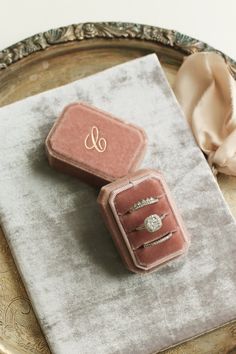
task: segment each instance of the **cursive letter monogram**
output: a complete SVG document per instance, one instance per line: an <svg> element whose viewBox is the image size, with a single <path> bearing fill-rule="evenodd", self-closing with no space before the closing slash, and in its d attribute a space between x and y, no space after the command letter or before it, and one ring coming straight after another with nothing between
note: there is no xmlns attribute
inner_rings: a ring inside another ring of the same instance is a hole
<svg viewBox="0 0 236 354"><path fill-rule="evenodd" d="M84 142L86 149L90 150L94 148L95 149L99 152L103 152L106 150L107 144L106 139L102 137L100 139L99 136L99 131L97 127L95 126L94 125L91 129L91 131L86 137ZM88 143L92 143L90 144L88 146ZM90 142L87 141L90 140Z"/></svg>

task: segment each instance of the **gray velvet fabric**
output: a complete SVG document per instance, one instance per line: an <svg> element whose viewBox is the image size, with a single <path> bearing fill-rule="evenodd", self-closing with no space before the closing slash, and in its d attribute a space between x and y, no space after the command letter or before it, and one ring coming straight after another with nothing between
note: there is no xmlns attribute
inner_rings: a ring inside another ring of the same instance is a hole
<svg viewBox="0 0 236 354"><path fill-rule="evenodd" d="M42 327L53 352L59 354L123 353L147 354L169 346L218 326L236 317L236 224L227 207L211 172L202 154L196 145L165 78L155 55L150 55L113 68L79 81L35 96L0 109L0 217L8 241ZM54 121L65 105L78 100L88 102L117 116L144 127L149 137L148 149L142 167L160 168L164 174L192 238L189 254L183 264L176 268L171 266L149 275L135 275L125 269L100 216L96 200L99 191L73 178L56 172L49 167L44 150L44 141Z"/></svg>

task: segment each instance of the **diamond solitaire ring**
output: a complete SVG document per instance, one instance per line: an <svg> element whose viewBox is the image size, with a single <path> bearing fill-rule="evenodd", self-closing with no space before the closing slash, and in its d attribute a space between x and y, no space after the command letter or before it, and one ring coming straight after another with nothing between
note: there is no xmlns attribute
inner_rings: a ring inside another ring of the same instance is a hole
<svg viewBox="0 0 236 354"><path fill-rule="evenodd" d="M162 226L162 220L168 215L166 214L159 215L155 214L149 215L151 216L146 217L143 224L135 228L136 231L142 230L146 230L151 233L155 232L161 228Z"/></svg>
<svg viewBox="0 0 236 354"><path fill-rule="evenodd" d="M127 211L130 213L131 213L139 209L148 205L150 205L158 202L159 200L159 198L157 197L150 197L143 199L133 204L133 206Z"/></svg>

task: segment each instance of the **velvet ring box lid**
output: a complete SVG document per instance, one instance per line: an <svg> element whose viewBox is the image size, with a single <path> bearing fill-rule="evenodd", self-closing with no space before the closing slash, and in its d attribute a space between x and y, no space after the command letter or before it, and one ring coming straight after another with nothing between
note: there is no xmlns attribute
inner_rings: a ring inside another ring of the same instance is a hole
<svg viewBox="0 0 236 354"><path fill-rule="evenodd" d="M100 186L124 176L135 170L141 161L144 155L147 139L146 135L143 129L132 124L129 124L109 114L87 104L81 103L73 103L65 107L61 115L56 121L51 130L46 140L46 150L50 165L61 171L78 177L93 185Z"/></svg>

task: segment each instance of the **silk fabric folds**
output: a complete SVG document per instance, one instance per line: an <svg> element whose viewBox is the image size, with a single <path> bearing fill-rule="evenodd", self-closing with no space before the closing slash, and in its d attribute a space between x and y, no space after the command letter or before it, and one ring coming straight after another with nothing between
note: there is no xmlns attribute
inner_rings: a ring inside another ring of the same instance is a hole
<svg viewBox="0 0 236 354"><path fill-rule="evenodd" d="M197 142L202 151L207 155L208 161L214 173L220 172L228 175L232 175L236 176L236 113L235 109L236 99L236 84L228 69L227 65L222 57L218 54L211 52L197 53L191 55L185 59L177 74L176 80L174 86L174 92L183 110Z"/></svg>

